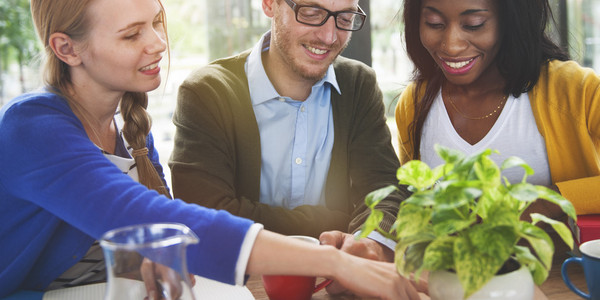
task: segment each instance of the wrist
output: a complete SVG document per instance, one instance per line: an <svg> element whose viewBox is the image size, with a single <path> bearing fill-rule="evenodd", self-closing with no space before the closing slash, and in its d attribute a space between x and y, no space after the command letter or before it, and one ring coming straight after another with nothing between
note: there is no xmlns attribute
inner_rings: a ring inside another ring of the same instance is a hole
<svg viewBox="0 0 600 300"><path fill-rule="evenodd" d="M320 266L324 268L321 272L323 277L330 278L339 278L340 274L338 274L340 269L339 267L345 265L347 258L345 257L350 255L332 246L321 246L323 251L318 262Z"/></svg>

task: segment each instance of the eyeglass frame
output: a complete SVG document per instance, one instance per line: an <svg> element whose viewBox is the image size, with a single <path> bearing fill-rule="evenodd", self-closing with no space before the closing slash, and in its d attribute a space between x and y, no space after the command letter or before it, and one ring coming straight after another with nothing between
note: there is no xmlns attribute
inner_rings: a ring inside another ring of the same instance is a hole
<svg viewBox="0 0 600 300"><path fill-rule="evenodd" d="M309 5L303 5L295 3L293 0L284 0L290 7L294 11L296 22L300 23L305 25L318 27L324 25L332 15L334 18L334 22L337 28L341 30L348 31L356 31L360 30L364 26L367 16L366 14L359 5L357 5L358 11L351 11L347 10L343 11L336 11L334 12L329 10L322 7L315 6ZM300 21L298 18L298 11L303 7L308 7L315 8L326 11L327 14L323 21L319 24L312 24ZM355 14L360 17L362 17L362 22L359 28L355 29L348 29L342 28L338 26L337 15L342 13L351 13Z"/></svg>

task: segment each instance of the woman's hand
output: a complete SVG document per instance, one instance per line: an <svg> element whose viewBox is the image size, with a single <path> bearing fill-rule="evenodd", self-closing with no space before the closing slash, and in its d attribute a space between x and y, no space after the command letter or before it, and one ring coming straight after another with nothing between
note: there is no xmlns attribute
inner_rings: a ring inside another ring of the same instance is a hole
<svg viewBox="0 0 600 300"><path fill-rule="evenodd" d="M184 285L183 280L179 273L170 268L160 264L152 262L150 259L145 258L141 266L141 275L145 285L147 293L147 299L179 299L183 293ZM191 286L195 285L195 277L190 273L189 278Z"/></svg>
<svg viewBox="0 0 600 300"><path fill-rule="evenodd" d="M377 297L381 299L388 299L392 300L403 299L417 300L421 299L414 282L400 275L397 271L393 263L369 260L343 253L342 258L343 262L339 263L335 266L335 280L343 286L358 296ZM426 286L420 281L419 287L426 289ZM337 292L328 289L328 292L334 294Z"/></svg>
<svg viewBox="0 0 600 300"><path fill-rule="evenodd" d="M352 255L328 245L316 245L293 239L262 229L257 236L247 265L246 274L272 275L277 274L311 276L320 276L335 280L342 286L341 290L347 290L361 297L376 297L381 299L398 300L419 300L420 298L416 288L410 280L399 275L393 263L371 260Z"/></svg>

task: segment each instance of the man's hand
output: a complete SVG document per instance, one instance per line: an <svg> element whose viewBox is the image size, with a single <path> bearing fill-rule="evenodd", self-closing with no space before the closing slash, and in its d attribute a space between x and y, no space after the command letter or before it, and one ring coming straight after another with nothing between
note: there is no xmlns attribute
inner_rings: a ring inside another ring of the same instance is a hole
<svg viewBox="0 0 600 300"><path fill-rule="evenodd" d="M390 262L393 262L394 258L394 251L372 239L364 238L356 241L353 235L339 231L328 231L322 233L319 238L321 245L330 245L350 254L361 257L374 260ZM345 292L347 290L335 281L326 288L329 294L337 294Z"/></svg>

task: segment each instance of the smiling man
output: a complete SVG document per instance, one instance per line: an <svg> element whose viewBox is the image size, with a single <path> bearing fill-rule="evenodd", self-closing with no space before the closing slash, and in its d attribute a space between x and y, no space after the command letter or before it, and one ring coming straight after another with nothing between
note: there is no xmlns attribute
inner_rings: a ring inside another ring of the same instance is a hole
<svg viewBox="0 0 600 300"><path fill-rule="evenodd" d="M174 195L178 198L219 209L260 222L268 229L284 234L319 236L322 243L334 245L356 255L383 260L391 260L394 252L383 246L387 242L380 235L355 242L352 234L359 230L369 213L363 198L371 191L397 182L394 176L399 163L392 147L390 134L385 120L382 94L377 85L374 71L362 63L339 56L350 40L352 32L362 29L366 16L356 0L262 0L263 11L272 21L271 28L254 47L236 56L218 60L193 72L180 87L177 106L173 119L176 126L175 146L170 163ZM399 202L409 193L402 190L381 203L380 207L385 213L381 226L387 231L395 220Z"/></svg>

